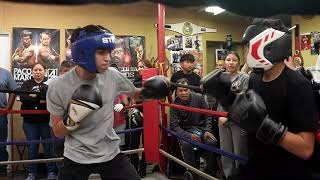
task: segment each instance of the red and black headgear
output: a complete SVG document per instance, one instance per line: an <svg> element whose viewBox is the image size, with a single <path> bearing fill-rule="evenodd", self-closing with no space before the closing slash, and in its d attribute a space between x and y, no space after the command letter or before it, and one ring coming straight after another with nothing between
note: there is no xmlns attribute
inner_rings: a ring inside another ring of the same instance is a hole
<svg viewBox="0 0 320 180"><path fill-rule="evenodd" d="M256 24L248 26L243 36L243 42L248 45L248 53L246 59L248 66L252 68L262 68L266 70L270 69L273 65L286 59L292 54L292 39L290 34L283 29L279 28L278 24L279 20L271 20L268 24L266 20L254 23ZM281 30L276 30L275 28L279 29Z"/></svg>

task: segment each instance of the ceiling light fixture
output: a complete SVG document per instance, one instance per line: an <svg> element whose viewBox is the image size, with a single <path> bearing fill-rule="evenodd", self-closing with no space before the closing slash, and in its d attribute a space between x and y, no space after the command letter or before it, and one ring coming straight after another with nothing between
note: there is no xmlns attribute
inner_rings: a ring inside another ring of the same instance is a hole
<svg viewBox="0 0 320 180"><path fill-rule="evenodd" d="M205 12L212 13L215 15L217 15L225 11L225 9L221 8L218 6L210 6L205 8Z"/></svg>

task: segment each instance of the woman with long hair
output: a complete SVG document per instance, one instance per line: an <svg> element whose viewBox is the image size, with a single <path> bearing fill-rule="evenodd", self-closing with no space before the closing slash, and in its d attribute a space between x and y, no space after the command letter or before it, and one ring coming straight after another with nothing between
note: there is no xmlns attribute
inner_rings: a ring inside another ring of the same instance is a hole
<svg viewBox="0 0 320 180"><path fill-rule="evenodd" d="M231 122L227 121L227 118L223 117L219 117L218 126L219 124L220 147L225 151L245 157L247 156L247 133L242 129L236 125ZM224 65L226 72L230 73L230 76L232 84L232 88L236 88L237 90L246 89L248 85L249 80L249 76L245 73L239 71L240 65L240 58L239 54L234 51L230 51L226 57ZM231 159L227 157L222 156L222 165L224 173L227 177L236 174L240 165L241 165L240 161L236 161ZM218 103L218 111L228 111L228 107L224 107Z"/></svg>

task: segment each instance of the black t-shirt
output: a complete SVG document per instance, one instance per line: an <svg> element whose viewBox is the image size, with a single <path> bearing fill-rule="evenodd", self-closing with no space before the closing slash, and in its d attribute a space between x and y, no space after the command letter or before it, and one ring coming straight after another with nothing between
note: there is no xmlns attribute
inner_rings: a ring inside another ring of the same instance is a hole
<svg viewBox="0 0 320 180"><path fill-rule="evenodd" d="M263 99L267 108L267 111L272 120L276 122L280 122L289 128L287 130L293 133L304 132L311 132L315 131L317 126L316 123L317 116L316 107L312 90L311 85L302 75L286 67L285 68L279 77L270 82L255 81L253 88ZM282 148L282 147L274 145L267 145L256 139L255 134L248 134L248 151L249 160L246 167L243 171L253 179L311 179L311 174L307 162L303 160Z"/></svg>
<svg viewBox="0 0 320 180"><path fill-rule="evenodd" d="M188 81L188 85L199 86L200 86L200 82L201 78L200 76L193 72L190 74L184 74L182 70L175 72L172 76L170 81L174 83L178 81L178 80L182 78L186 78ZM172 86L172 92L176 89L175 86ZM194 92L201 93L201 91L200 91L196 91Z"/></svg>

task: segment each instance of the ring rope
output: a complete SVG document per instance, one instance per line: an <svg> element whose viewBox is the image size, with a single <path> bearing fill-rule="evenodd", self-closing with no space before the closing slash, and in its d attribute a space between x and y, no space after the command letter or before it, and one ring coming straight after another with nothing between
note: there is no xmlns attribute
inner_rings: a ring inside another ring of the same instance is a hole
<svg viewBox="0 0 320 180"><path fill-rule="evenodd" d="M220 117L227 117L227 112L223 112L215 111L204 109L197 108L184 106L182 105L173 104L161 102L158 103L161 105L166 106L177 109L180 109L192 112L199 113L211 116Z"/></svg>
<svg viewBox="0 0 320 180"><path fill-rule="evenodd" d="M19 164L29 164L42 163L57 162L62 161L63 159L63 157L59 158L55 158L43 159L38 159L26 160L10 161L4 161L0 162L0 165L4 165Z"/></svg>
<svg viewBox="0 0 320 180"><path fill-rule="evenodd" d="M142 131L143 129L143 127L139 127L141 128L128 129L124 130L116 131L116 134L125 134L135 132Z"/></svg>
<svg viewBox="0 0 320 180"><path fill-rule="evenodd" d="M0 110L0 114L48 114L50 113L46 110L14 110L10 109L12 110Z"/></svg>
<svg viewBox="0 0 320 180"><path fill-rule="evenodd" d="M58 162L63 160L63 157L59 157L61 158L56 158L40 159L27 160L11 161L4 161L0 162L0 165L4 165L19 164L30 164L41 163ZM144 151L144 148L138 148L140 149L135 149L131 150L121 151L121 153L128 154L132 154L142 152Z"/></svg>
<svg viewBox="0 0 320 180"><path fill-rule="evenodd" d="M237 160L245 162L248 160L246 157L241 156L233 154L234 153L227 152L221 149L214 147L198 142L192 140L184 137L177 133L171 130L160 125L160 128L167 132L168 133L173 135L180 139L181 139L189 143L197 146L208 151L217 153L224 156L234 160Z"/></svg>
<svg viewBox="0 0 320 180"><path fill-rule="evenodd" d="M16 89L18 90L12 90L4 89L0 89L0 93L7 93L22 94L40 94L40 92L34 91L27 91Z"/></svg>
<svg viewBox="0 0 320 180"><path fill-rule="evenodd" d="M0 114L48 114L50 113L46 110L15 110L9 109L11 110L0 110ZM134 108L138 107L142 107L142 104L132 104L134 105L126 106L125 105L124 109Z"/></svg>
<svg viewBox="0 0 320 180"><path fill-rule="evenodd" d="M37 144L44 143L59 142L63 142L64 140L64 138L58 138L54 139L47 139L39 140L23 141L16 141L4 142L0 142L0 146L3 145L24 145ZM135 132L142 131L143 129L143 127L139 128L129 129L118 131L115 132L118 134L125 134Z"/></svg>
<svg viewBox="0 0 320 180"><path fill-rule="evenodd" d="M199 175L200 176L210 180L220 180L207 174L192 166L177 158L171 155L165 151L161 149L159 149L160 154L161 154L169 159L173 160L174 161L184 167Z"/></svg>
<svg viewBox="0 0 320 180"><path fill-rule="evenodd" d="M64 140L64 138L59 138L55 139L47 139L39 140L23 141L16 141L4 142L0 142L0 146L9 145L28 145L35 144L46 143L59 142L63 142Z"/></svg>

